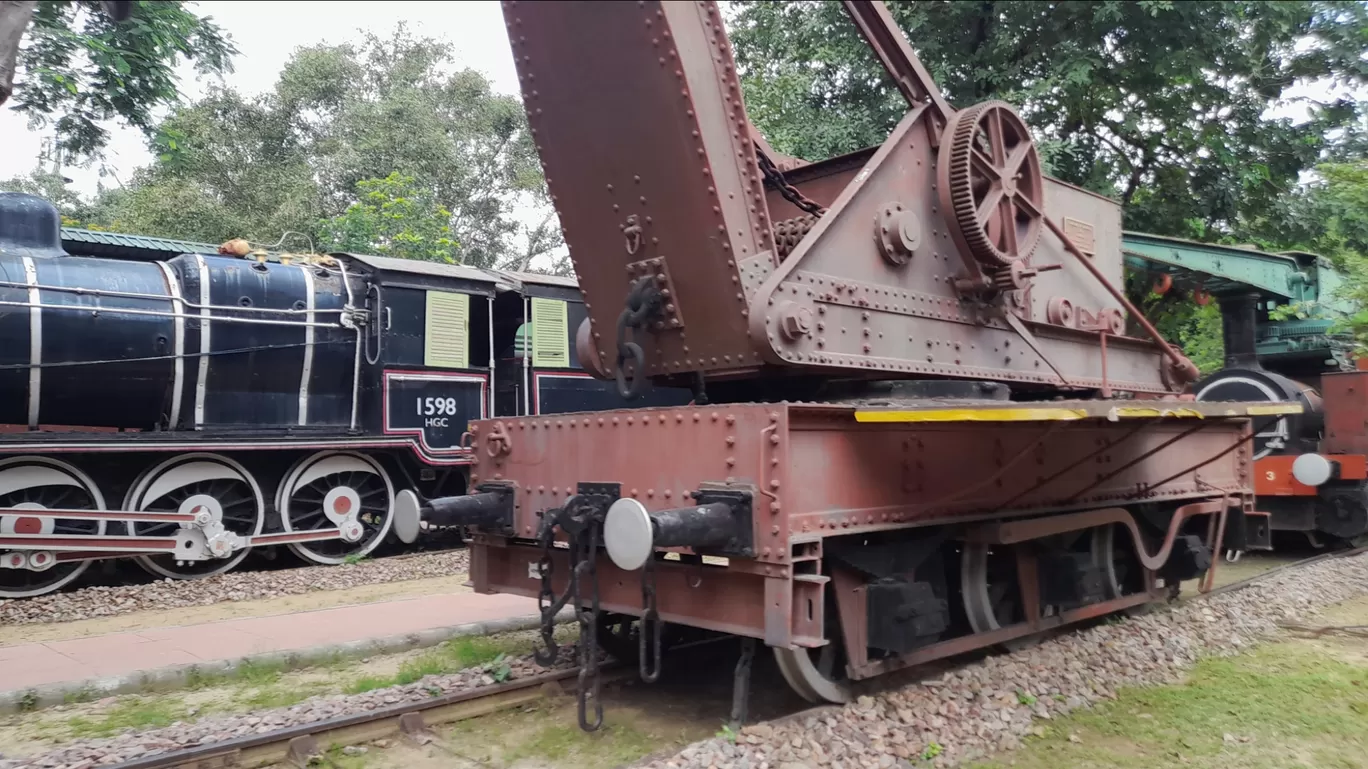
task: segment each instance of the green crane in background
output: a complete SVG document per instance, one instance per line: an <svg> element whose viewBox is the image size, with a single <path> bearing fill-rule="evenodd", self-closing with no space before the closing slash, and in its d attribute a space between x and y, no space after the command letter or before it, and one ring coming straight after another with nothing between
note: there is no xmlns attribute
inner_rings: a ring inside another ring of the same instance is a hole
<svg viewBox="0 0 1368 769"><path fill-rule="evenodd" d="M1302 252L1271 253L1248 248L1210 244L1128 231L1122 235L1127 270L1154 276L1154 290L1160 294L1175 290L1191 292L1196 302L1218 301L1222 315L1226 366L1255 364L1293 378L1352 368L1350 357L1353 346L1352 336L1335 328L1341 319L1354 312L1354 306L1339 295L1345 278L1324 257Z"/></svg>

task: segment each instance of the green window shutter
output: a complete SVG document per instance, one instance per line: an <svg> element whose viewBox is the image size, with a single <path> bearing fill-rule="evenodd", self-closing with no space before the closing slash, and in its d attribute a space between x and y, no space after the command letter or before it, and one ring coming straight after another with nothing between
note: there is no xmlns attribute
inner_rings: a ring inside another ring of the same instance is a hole
<svg viewBox="0 0 1368 769"><path fill-rule="evenodd" d="M549 299L531 298L531 305L533 366L538 367L564 368L569 367L567 306L565 301Z"/></svg>
<svg viewBox="0 0 1368 769"><path fill-rule="evenodd" d="M515 335L515 340L513 349L515 358L521 358L526 356L529 344L528 337L531 323L520 325Z"/></svg>
<svg viewBox="0 0 1368 769"><path fill-rule="evenodd" d="M469 296L464 294L434 291L426 291L426 301L424 365L431 367L452 368L468 368L468 342Z"/></svg>

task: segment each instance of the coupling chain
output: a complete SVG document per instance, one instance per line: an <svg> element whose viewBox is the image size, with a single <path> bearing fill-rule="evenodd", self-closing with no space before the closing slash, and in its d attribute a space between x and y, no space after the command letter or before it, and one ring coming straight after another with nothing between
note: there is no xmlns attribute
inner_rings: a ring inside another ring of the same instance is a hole
<svg viewBox="0 0 1368 769"><path fill-rule="evenodd" d="M642 577L643 610L638 638L639 642L639 670L641 679L647 683L654 683L659 679L662 669L662 624L658 616L655 576L655 560L653 555L645 562Z"/></svg>
<svg viewBox="0 0 1368 769"><path fill-rule="evenodd" d="M585 731L596 731L603 723L597 632L600 600L596 560L604 514L603 508L591 499L576 495L567 500L562 508L545 511L540 532L542 555L539 564L541 583L538 599L541 623L540 631L543 647L534 649L534 659L542 666L554 665L559 655L559 647L554 638L555 616L567 605L572 606L579 626L577 708L580 727ZM565 592L557 597L552 584L555 534L557 527L566 533L570 568ZM583 588L587 588L588 608L584 606ZM587 717L591 702L594 712L593 721Z"/></svg>
<svg viewBox="0 0 1368 769"><path fill-rule="evenodd" d="M809 214L820 217L827 211L824 207L807 197L800 191L786 180L768 156L764 152L756 142L754 146L759 167L766 181L770 182L784 198L796 207Z"/></svg>
<svg viewBox="0 0 1368 769"><path fill-rule="evenodd" d="M646 330L648 326L662 311L665 301L653 275L646 275L633 282L626 297L625 306L619 316L617 324L617 344L616 377L619 395L628 401L640 395L646 378L644 374L645 367L644 350L635 340L637 332ZM626 370L629 358L632 364L632 375L628 376ZM632 339L628 338L628 329L633 330Z"/></svg>

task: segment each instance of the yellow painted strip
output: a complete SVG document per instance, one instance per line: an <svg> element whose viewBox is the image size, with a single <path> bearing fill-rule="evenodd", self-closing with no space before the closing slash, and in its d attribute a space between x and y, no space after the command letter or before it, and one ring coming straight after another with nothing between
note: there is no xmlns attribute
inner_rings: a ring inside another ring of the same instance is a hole
<svg viewBox="0 0 1368 769"><path fill-rule="evenodd" d="M1069 421L1089 418L1088 411L1081 409L1055 408L1041 408L958 409L896 411L856 411L856 421L861 422L1004 422L1033 421Z"/></svg>
<svg viewBox="0 0 1368 769"><path fill-rule="evenodd" d="M1299 404L1285 403L1287 404L1253 405L1246 408L1246 413L1250 415L1299 414L1304 412L1304 408Z"/></svg>
<svg viewBox="0 0 1368 769"><path fill-rule="evenodd" d="M1116 407L1109 411L1109 418L1113 415L1117 418L1159 418L1163 417L1192 418L1202 419L1205 415L1196 409L1180 407Z"/></svg>
<svg viewBox="0 0 1368 769"><path fill-rule="evenodd" d="M1089 419L1116 421L1123 419L1157 419L1164 418L1195 419L1303 413L1299 404L1267 404L1263 405L1246 405L1205 413L1201 409L1187 406L1115 406L1105 411L1074 408L1050 407L929 409L925 410L856 410L855 415L857 422L868 423L1009 422L1074 421Z"/></svg>

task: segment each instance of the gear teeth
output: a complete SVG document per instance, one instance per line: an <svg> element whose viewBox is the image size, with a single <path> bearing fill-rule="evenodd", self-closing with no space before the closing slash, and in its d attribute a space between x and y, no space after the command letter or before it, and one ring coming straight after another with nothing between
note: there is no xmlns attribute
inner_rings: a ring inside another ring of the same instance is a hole
<svg viewBox="0 0 1368 769"><path fill-rule="evenodd" d="M972 188L971 153L981 117L991 109L1002 109L1019 123L1020 119L1005 103L992 101L979 104L960 112L953 121L953 131L950 137L948 186L953 215L952 221L974 258L985 265L1006 266L1029 257L1034 250L1039 238L1039 227L1034 229L1023 248L1019 243L1018 253L1010 254L998 248L989 238L986 226L978 224L977 207ZM1035 181L1035 189L1043 189L1043 178ZM1036 203L1043 208L1043 200ZM1033 167L1038 174L1038 164Z"/></svg>

